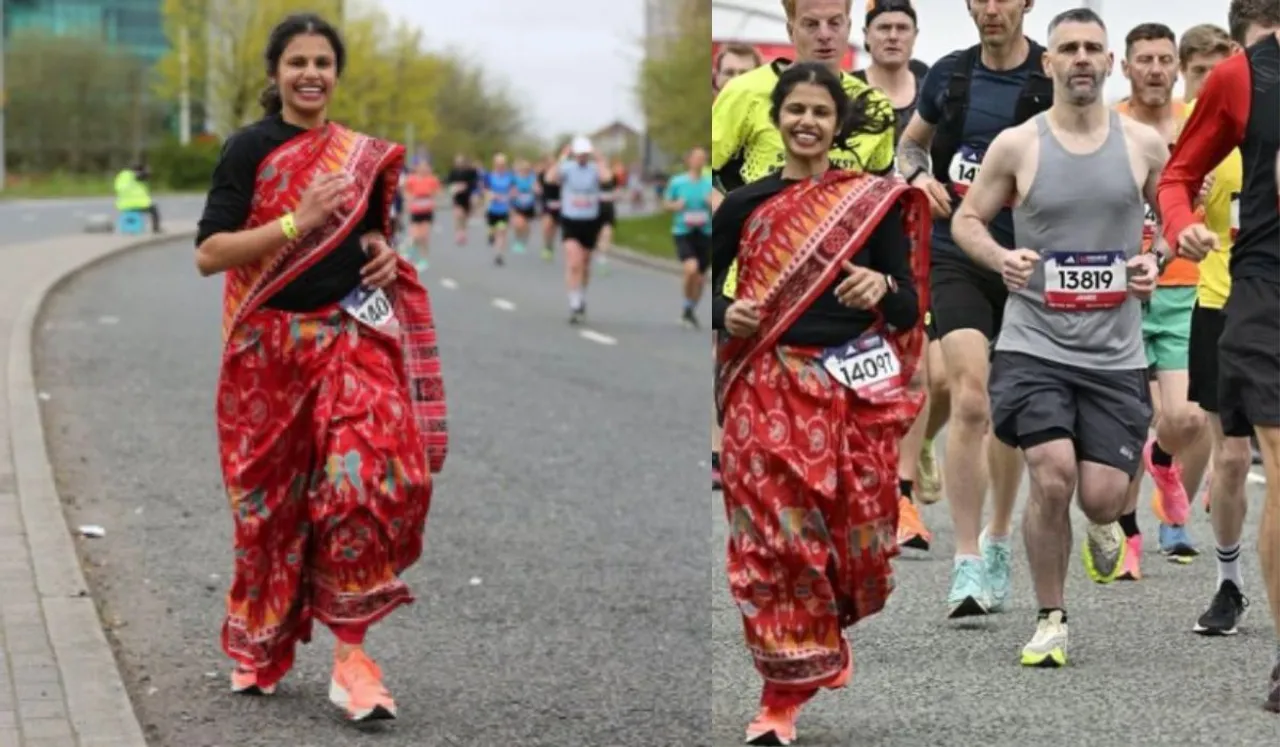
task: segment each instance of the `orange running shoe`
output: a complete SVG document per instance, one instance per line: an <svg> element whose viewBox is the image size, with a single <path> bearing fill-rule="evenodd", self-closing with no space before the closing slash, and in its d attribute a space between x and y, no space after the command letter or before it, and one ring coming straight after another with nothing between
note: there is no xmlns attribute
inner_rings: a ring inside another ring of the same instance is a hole
<svg viewBox="0 0 1280 747"><path fill-rule="evenodd" d="M792 745L797 737L796 719L802 706L797 705L781 709L762 707L756 717L747 728L746 737L746 745Z"/></svg>
<svg viewBox="0 0 1280 747"><path fill-rule="evenodd" d="M350 720L360 722L390 719L396 718L396 705L383 684L381 669L361 650L355 650L344 660L335 660L329 695L331 702L343 709Z"/></svg>
<svg viewBox="0 0 1280 747"><path fill-rule="evenodd" d="M275 691L276 685L264 687L259 685L256 671L236 666L231 675L231 688L233 693L247 695L272 695Z"/></svg>
<svg viewBox="0 0 1280 747"><path fill-rule="evenodd" d="M902 495L899 502L899 521L897 533L898 544L902 547L925 551L929 549L932 537L930 533L925 526L914 503Z"/></svg>

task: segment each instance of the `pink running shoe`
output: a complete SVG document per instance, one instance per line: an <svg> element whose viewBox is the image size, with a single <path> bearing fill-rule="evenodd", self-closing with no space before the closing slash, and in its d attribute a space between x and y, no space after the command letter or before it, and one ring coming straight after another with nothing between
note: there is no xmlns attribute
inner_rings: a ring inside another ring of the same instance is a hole
<svg viewBox="0 0 1280 747"><path fill-rule="evenodd" d="M1190 516L1190 501L1182 482L1182 467L1175 462L1166 468L1154 464L1152 457L1155 439L1148 440L1143 451L1144 462L1148 472L1159 489L1161 496L1161 512L1171 525L1186 526Z"/></svg>
<svg viewBox="0 0 1280 747"><path fill-rule="evenodd" d="M1143 544L1141 534L1126 538L1126 551L1122 566L1122 570L1117 579L1122 580L1136 581L1141 579L1140 562Z"/></svg>

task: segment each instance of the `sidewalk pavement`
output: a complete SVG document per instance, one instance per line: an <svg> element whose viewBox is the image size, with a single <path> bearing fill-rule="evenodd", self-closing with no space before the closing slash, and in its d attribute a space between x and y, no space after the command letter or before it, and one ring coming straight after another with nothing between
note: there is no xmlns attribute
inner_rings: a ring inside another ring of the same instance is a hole
<svg viewBox="0 0 1280 747"><path fill-rule="evenodd" d="M0 352L8 355L0 370L0 497L0 747L147 747L80 566L75 545L67 526L49 462L33 369L32 346L35 326L45 297L70 275L94 263L127 250L194 236L194 226L177 224L160 236L72 235L4 248L0 253Z"/></svg>

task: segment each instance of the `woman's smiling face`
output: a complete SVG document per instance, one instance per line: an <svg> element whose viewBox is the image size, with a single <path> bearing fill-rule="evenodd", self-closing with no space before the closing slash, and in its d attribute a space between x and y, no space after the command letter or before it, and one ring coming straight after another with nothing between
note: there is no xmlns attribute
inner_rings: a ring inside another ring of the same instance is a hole
<svg viewBox="0 0 1280 747"><path fill-rule="evenodd" d="M788 153L799 158L814 158L830 151L839 121L836 105L830 93L821 85L806 82L797 84L785 98L779 110L778 127Z"/></svg>

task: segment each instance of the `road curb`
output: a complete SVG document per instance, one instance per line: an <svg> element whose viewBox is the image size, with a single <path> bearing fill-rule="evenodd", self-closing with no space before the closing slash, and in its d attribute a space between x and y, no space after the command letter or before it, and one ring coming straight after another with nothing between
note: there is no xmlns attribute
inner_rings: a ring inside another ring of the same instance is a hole
<svg viewBox="0 0 1280 747"><path fill-rule="evenodd" d="M122 244L107 244L35 278L13 322L7 361L7 392L12 456L22 523L31 557L40 610L59 671L71 724L82 745L101 744L116 747L148 747L85 579L55 481L47 447L34 369L35 327L47 298L70 278L106 260L131 251L194 238L195 231L181 231Z"/></svg>
<svg viewBox="0 0 1280 747"><path fill-rule="evenodd" d="M660 258L623 247L614 246L608 250L607 256L632 264L646 267L667 273L677 275L682 274L682 267L681 263L673 259Z"/></svg>

